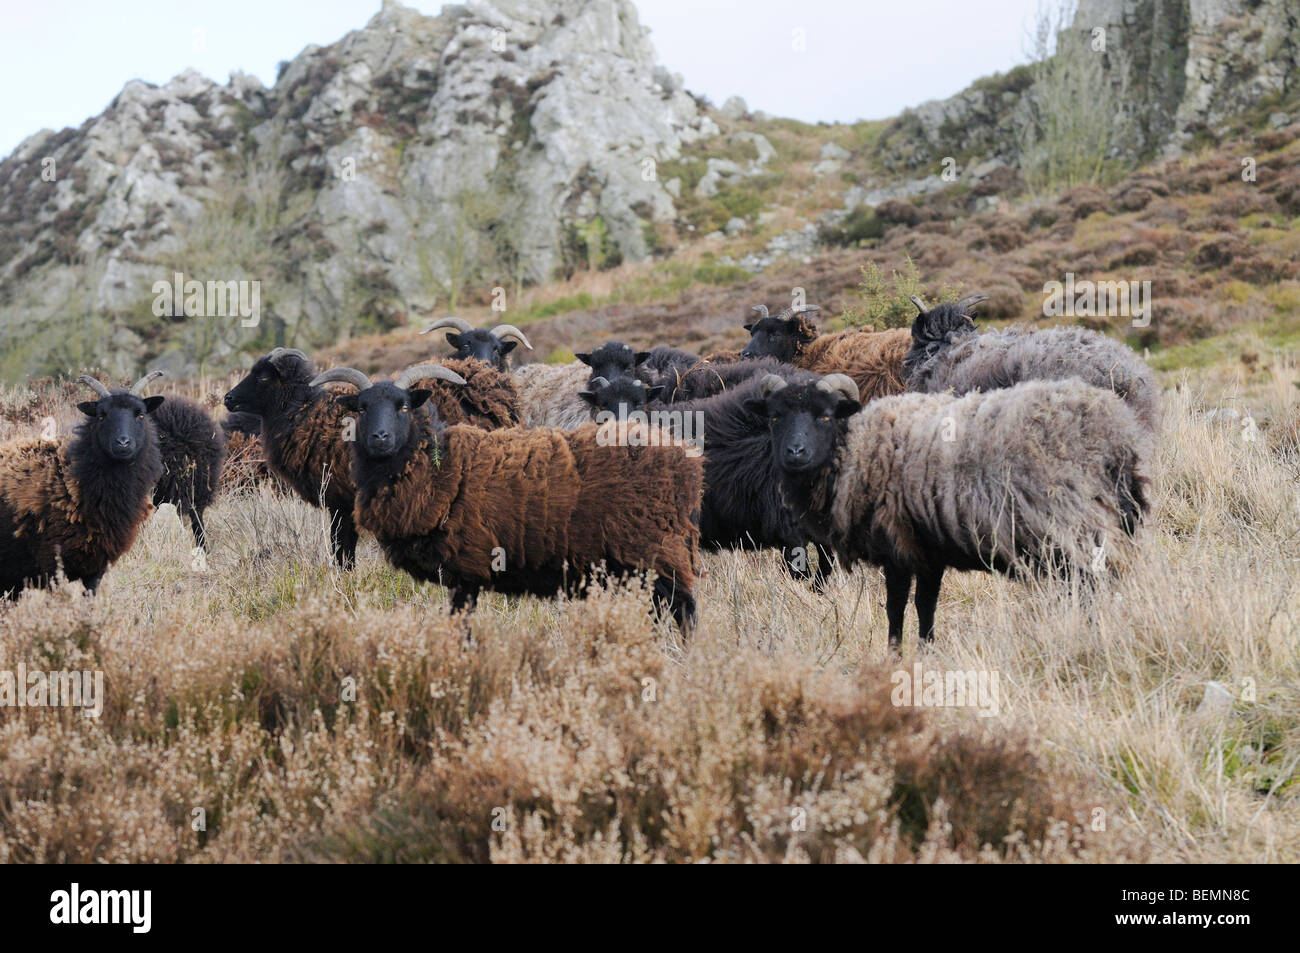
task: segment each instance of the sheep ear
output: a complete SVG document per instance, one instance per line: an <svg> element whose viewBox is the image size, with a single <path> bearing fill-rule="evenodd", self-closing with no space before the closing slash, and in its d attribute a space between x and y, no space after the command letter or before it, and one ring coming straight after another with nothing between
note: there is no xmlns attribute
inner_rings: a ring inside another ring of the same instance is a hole
<svg viewBox="0 0 1300 953"><path fill-rule="evenodd" d="M755 327L754 323L746 323L742 325L743 330L752 333L752 329Z"/></svg>
<svg viewBox="0 0 1300 953"><path fill-rule="evenodd" d="M424 404L432 396L432 390L428 389L420 388L409 392L410 407L413 409L418 408Z"/></svg>
<svg viewBox="0 0 1300 953"><path fill-rule="evenodd" d="M147 414L152 414L164 402L165 397L161 395L156 395L144 398L144 402Z"/></svg>
<svg viewBox="0 0 1300 953"><path fill-rule="evenodd" d="M341 407L346 410L354 412L359 410L358 394L349 393L335 394L333 400Z"/></svg>
<svg viewBox="0 0 1300 953"><path fill-rule="evenodd" d="M862 408L862 404L858 401L845 397L835 407L835 416L840 419L846 418L858 412Z"/></svg>
<svg viewBox="0 0 1300 953"><path fill-rule="evenodd" d="M665 385L656 385L647 389L647 401L657 400L662 396L665 390Z"/></svg>
<svg viewBox="0 0 1300 953"><path fill-rule="evenodd" d="M590 391L578 391L578 397L582 399L587 403L594 407L597 406L597 395Z"/></svg>
<svg viewBox="0 0 1300 953"><path fill-rule="evenodd" d="M78 409L85 415L89 417L97 417L98 413L99 401L85 401L77 404Z"/></svg>
<svg viewBox="0 0 1300 953"><path fill-rule="evenodd" d="M456 332L450 332L446 334L446 341L454 348L458 349L461 345L461 335Z"/></svg>
<svg viewBox="0 0 1300 953"><path fill-rule="evenodd" d="M503 356L508 354L516 347L518 342L513 340L509 340L500 343L500 352Z"/></svg>
<svg viewBox="0 0 1300 953"><path fill-rule="evenodd" d="M575 358L581 362L591 367L591 358L592 356L591 352L580 352L575 354Z"/></svg>
<svg viewBox="0 0 1300 953"><path fill-rule="evenodd" d="M647 351L637 351L634 356L634 364L639 365L645 362L649 357L651 352Z"/></svg>

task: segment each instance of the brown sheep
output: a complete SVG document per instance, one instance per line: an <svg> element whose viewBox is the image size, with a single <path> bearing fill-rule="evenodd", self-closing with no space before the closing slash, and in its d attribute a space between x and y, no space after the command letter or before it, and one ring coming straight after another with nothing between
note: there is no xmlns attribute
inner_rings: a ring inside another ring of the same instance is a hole
<svg viewBox="0 0 1300 953"><path fill-rule="evenodd" d="M389 562L418 579L447 585L456 609L471 609L481 588L551 597L562 590L580 593L590 572L600 567L615 576L642 571L654 573L654 600L657 610L670 612L684 633L693 625L695 606L692 591L698 570L699 513L703 479L701 462L645 426L634 435L650 445L637 445L631 434L588 424L575 431L517 428L494 431L442 424L435 415L421 411L429 391L408 387L446 369L426 364L406 371L394 382L372 382L358 371L340 367L318 376L312 384L340 381L355 384L359 393L338 396L339 405L358 416L357 438L352 444L357 523L375 534Z"/></svg>
<svg viewBox="0 0 1300 953"><path fill-rule="evenodd" d="M480 359L449 358L440 363L457 374L466 381L463 387L442 380L420 381L418 386L431 390L430 403L444 423L451 425L464 424L490 430L519 425L518 394L509 374Z"/></svg>
<svg viewBox="0 0 1300 953"><path fill-rule="evenodd" d="M744 359L770 357L820 375L843 374L855 381L863 402L905 392L903 360L913 344L909 329L895 329L877 332L864 329L852 329L822 336L808 315L820 310L814 305L799 309L787 308L774 317L769 316L766 307L757 305L758 320L744 326L751 334L751 340L741 353Z"/></svg>

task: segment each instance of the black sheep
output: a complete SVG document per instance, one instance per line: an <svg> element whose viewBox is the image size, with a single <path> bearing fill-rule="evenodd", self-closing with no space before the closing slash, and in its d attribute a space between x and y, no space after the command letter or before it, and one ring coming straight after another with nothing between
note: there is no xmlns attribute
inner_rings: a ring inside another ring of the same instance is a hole
<svg viewBox="0 0 1300 953"><path fill-rule="evenodd" d="M509 371L508 356L518 343L532 351L532 346L522 331L511 325L499 325L490 329L475 329L467 322L457 317L447 317L437 321L420 333L427 334L444 327L452 327L457 330L446 334L447 341L455 350L448 356L463 360L477 359L489 364L504 373Z"/></svg>
<svg viewBox="0 0 1300 953"><path fill-rule="evenodd" d="M163 472L158 437L150 417L164 401L163 396L141 397L142 380L129 389L110 389L85 374L78 379L96 392L99 399L78 404L85 418L65 442L36 439L13 441L0 447L0 593L15 595L27 586L48 586L60 568L69 580L80 580L89 592L95 591L105 570L131 547L142 524L152 511L151 492Z"/></svg>
<svg viewBox="0 0 1300 953"><path fill-rule="evenodd" d="M226 447L225 434L203 407L191 400L173 395L152 415L158 435L164 471L154 491L153 504L172 503L182 518L188 520L198 546L207 551L208 544L202 516L214 498L218 489Z"/></svg>

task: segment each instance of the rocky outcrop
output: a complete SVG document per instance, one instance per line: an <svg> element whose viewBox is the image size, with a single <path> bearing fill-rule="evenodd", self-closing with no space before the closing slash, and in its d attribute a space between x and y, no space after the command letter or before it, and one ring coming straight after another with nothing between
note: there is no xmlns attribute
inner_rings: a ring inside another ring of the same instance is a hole
<svg viewBox="0 0 1300 953"><path fill-rule="evenodd" d="M633 260L646 256L646 224L675 217L674 201L655 173L657 163L677 158L683 145L718 131L675 77L657 65L648 37L629 0L481 0L428 17L389 1L367 25L327 47L311 46L283 65L273 88L237 74L224 86L187 72L161 87L131 82L104 112L75 130L33 135L0 165L0 350L8 354L2 375L57 369L94 357L125 373L150 358L184 371L272 343L317 344L366 328L387 326L472 289L549 278L599 240L601 257ZM156 315L152 288L179 270L187 281L260 281L260 318L255 325L219 317Z"/></svg>

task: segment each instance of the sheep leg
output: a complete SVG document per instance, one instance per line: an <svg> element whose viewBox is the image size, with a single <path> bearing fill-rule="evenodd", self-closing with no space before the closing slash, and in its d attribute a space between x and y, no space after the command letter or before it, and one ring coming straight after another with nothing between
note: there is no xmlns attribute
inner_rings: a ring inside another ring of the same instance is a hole
<svg viewBox="0 0 1300 953"><path fill-rule="evenodd" d="M654 582L652 600L656 619L661 619L666 613L671 615L682 634L684 640L688 639L694 627L696 619L696 603L692 593L669 578L658 576Z"/></svg>
<svg viewBox="0 0 1300 953"><path fill-rule="evenodd" d="M82 577L82 581L86 596L94 596L99 585L102 579L102 573L91 576Z"/></svg>
<svg viewBox="0 0 1300 953"><path fill-rule="evenodd" d="M928 569L918 573L915 594L915 604L918 616L920 638L926 642L934 638L934 616L941 585L944 567L940 566L936 569Z"/></svg>
<svg viewBox="0 0 1300 953"><path fill-rule="evenodd" d="M819 593L824 592L829 578L834 571L833 557L829 549L819 542L814 542L818 558L813 581L814 590Z"/></svg>
<svg viewBox="0 0 1300 953"><path fill-rule="evenodd" d="M351 570L354 566L358 535L351 512L341 509L331 509L331 538L334 560L342 570Z"/></svg>
<svg viewBox="0 0 1300 953"><path fill-rule="evenodd" d="M184 508L190 523L197 546L201 548L204 552L208 552L208 543L203 523L202 514L190 505L186 504Z"/></svg>
<svg viewBox="0 0 1300 953"><path fill-rule="evenodd" d="M888 638L890 647L897 651L901 646L905 613L912 580L912 572L891 563L884 566L886 585L886 609L888 621Z"/></svg>
<svg viewBox="0 0 1300 953"><path fill-rule="evenodd" d="M473 612L476 607L478 590L471 587L455 587L449 589L451 610L453 614L462 613L467 615Z"/></svg>
<svg viewBox="0 0 1300 953"><path fill-rule="evenodd" d="M806 579L811 574L808 566L806 546L800 545L782 546L782 558L788 573L793 579Z"/></svg>

